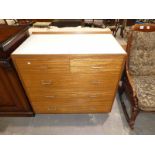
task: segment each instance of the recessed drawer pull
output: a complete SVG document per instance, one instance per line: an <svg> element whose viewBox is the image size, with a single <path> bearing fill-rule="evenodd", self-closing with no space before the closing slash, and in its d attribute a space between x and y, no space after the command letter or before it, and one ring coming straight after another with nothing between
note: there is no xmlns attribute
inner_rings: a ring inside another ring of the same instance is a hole
<svg viewBox="0 0 155 155"><path fill-rule="evenodd" d="M77 96L79 95L75 93L71 93L71 96Z"/></svg>
<svg viewBox="0 0 155 155"><path fill-rule="evenodd" d="M56 109L56 107L54 106L49 107L47 108L49 112L50 111L52 110L55 111Z"/></svg>
<svg viewBox="0 0 155 155"><path fill-rule="evenodd" d="M96 110L96 108L95 107L91 107L88 109L92 110Z"/></svg>
<svg viewBox="0 0 155 155"><path fill-rule="evenodd" d="M96 95L91 95L88 97L92 98L96 98L98 96Z"/></svg>
<svg viewBox="0 0 155 155"><path fill-rule="evenodd" d="M48 66L41 66L37 68L43 70L45 69L48 69Z"/></svg>
<svg viewBox="0 0 155 155"><path fill-rule="evenodd" d="M41 80L41 84L44 85L51 85L52 83L52 81L50 80Z"/></svg>
<svg viewBox="0 0 155 155"><path fill-rule="evenodd" d="M55 96L51 96L53 95L49 96L44 96L47 98L55 98Z"/></svg>
<svg viewBox="0 0 155 155"><path fill-rule="evenodd" d="M103 82L100 81L92 81L93 84L99 84Z"/></svg>
<svg viewBox="0 0 155 155"><path fill-rule="evenodd" d="M100 69L104 67L97 66L93 66L90 68L95 69Z"/></svg>

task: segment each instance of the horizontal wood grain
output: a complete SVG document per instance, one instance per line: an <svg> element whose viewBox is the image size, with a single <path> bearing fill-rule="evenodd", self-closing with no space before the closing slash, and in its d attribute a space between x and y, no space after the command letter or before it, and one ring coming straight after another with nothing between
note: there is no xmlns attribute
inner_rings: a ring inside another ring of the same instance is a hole
<svg viewBox="0 0 155 155"><path fill-rule="evenodd" d="M110 112L111 110L116 90L122 69L122 66L124 62L124 55L60 55L60 57L56 55L50 55L46 56L42 55L26 55L18 56L14 55L13 58L15 64L26 91L28 95L35 113L89 113L106 112ZM30 62L30 64L27 63Z"/></svg>
<svg viewBox="0 0 155 155"><path fill-rule="evenodd" d="M42 56L38 57L36 56L28 57L24 56L26 57L20 57L20 59L15 59L16 63L20 64L17 66L24 72L26 72L31 73L29 72L36 73L40 73L38 74L45 72L43 73L54 72L62 72L69 71L69 58L67 57L57 57L53 56L53 57L46 56L40 57Z"/></svg>
<svg viewBox="0 0 155 155"><path fill-rule="evenodd" d="M112 73L106 74L109 72L105 72L102 74L95 74L97 76L94 76L94 74L77 74L78 73L72 74L64 74L60 73L56 74L28 74L27 72L25 73L22 69L23 79L27 87L32 88L47 90L52 89L50 90L55 89L74 90L92 90L102 90L113 89L115 86L117 82L117 80L111 80L111 78L116 79L117 79L119 75L116 73Z"/></svg>
<svg viewBox="0 0 155 155"><path fill-rule="evenodd" d="M66 99L73 98L87 98L91 99L96 98L104 98L106 96L110 96L114 94L110 91L105 91L97 90L99 91L91 90L85 91L79 90L79 91L77 90L73 91L57 90L48 90L50 91L39 90L38 92L40 91L41 93L37 93L37 89L33 89L32 92L34 92L30 95L32 100L32 98L36 99L37 97L42 98L42 97L47 99L47 100L51 99L68 98Z"/></svg>
<svg viewBox="0 0 155 155"><path fill-rule="evenodd" d="M122 57L122 55L97 55L93 56L89 55L84 56L80 56L74 55L76 56L72 56L70 60L70 66L71 72L86 72L84 73L92 72L96 72L111 71L120 70L121 65L123 60Z"/></svg>
<svg viewBox="0 0 155 155"><path fill-rule="evenodd" d="M67 106L61 106L63 105L59 106L58 105L56 106L36 106L34 107L34 111L39 114L51 114L49 113L56 114L63 114L61 113L66 114L64 113L68 114L72 114L79 113L77 114L88 113L107 113L111 111L111 107L103 105L104 106L96 106L98 105L93 106L89 105L90 106L71 106L73 105ZM39 104L38 102L37 105Z"/></svg>
<svg viewBox="0 0 155 155"><path fill-rule="evenodd" d="M121 59L114 60L116 59L114 59L115 57L111 58L87 58L71 59L70 61L70 65L73 66L83 67L92 66L100 66L105 67L109 66L107 67L112 67L117 64L120 65L122 61L121 60Z"/></svg>

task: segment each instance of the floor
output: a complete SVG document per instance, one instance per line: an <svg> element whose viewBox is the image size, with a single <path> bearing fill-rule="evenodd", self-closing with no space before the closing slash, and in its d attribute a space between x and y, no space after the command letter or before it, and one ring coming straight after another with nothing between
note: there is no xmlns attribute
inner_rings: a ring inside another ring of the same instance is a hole
<svg viewBox="0 0 155 155"><path fill-rule="evenodd" d="M126 121L120 104L119 98L117 95L113 106L112 112L108 114L76 114L46 115L37 115L34 117L23 117L19 118L13 117L0 117L0 133L1 135L6 134L4 135L9 134L28 135L38 135L42 134L49 135L108 135L118 135L139 134L137 135L144 134L155 134L155 130L154 113L142 113L138 116L134 130L130 130Z"/></svg>

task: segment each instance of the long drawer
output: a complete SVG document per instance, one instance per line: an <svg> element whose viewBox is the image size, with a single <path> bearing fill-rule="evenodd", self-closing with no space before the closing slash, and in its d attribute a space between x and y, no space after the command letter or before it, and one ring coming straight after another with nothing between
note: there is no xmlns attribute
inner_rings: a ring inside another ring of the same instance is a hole
<svg viewBox="0 0 155 155"><path fill-rule="evenodd" d="M109 108L108 110L110 110L113 100L113 94L112 94L109 92L105 93L105 92L67 92L57 92L53 91L53 93L47 92L43 92L40 94L34 93L32 94L34 95L30 94L31 103L34 108L35 109L41 109L39 110L40 111L36 110L36 112L40 112L45 113L50 111L54 111L55 108L55 112L59 112L56 110L63 110L65 106L66 107L78 107L77 112L80 112L80 107L87 107L91 106L95 108L95 106L102 106L106 108L110 107ZM69 113L72 111L68 111Z"/></svg>
<svg viewBox="0 0 155 155"><path fill-rule="evenodd" d="M69 114L80 113L78 114L85 113L101 113L110 112L111 110L111 106L107 105L109 106L103 105L93 105L85 106L79 105L73 106L72 104L68 106L60 105L43 105L38 102L38 103L35 104L38 106L34 106L34 111L39 114L50 114L48 113L56 114L65 113Z"/></svg>
<svg viewBox="0 0 155 155"><path fill-rule="evenodd" d="M103 73L105 74L96 74L96 76L95 76L92 74L45 74L39 75L35 74L31 75L27 74L24 76L23 77L24 82L25 80L25 85L29 88L35 88L47 90L52 89L57 90L55 89L68 90L102 90L102 91L110 89L110 90L115 88L116 86L117 80L113 80L118 78L118 75L116 74L110 73L112 74Z"/></svg>
<svg viewBox="0 0 155 155"><path fill-rule="evenodd" d="M98 101L101 100L112 100L110 99L113 95L112 93L107 91L108 92L96 91L86 91L88 92L80 91L73 91L75 92L65 91L66 92L62 91L41 91L41 89L39 94L35 92L39 92L38 90L33 90L33 95L32 93L30 94L31 100L36 101L37 101L37 102L42 100L42 101L46 102L47 100L47 102L52 101L59 101L59 99L65 99L69 100L74 98L75 99L85 99Z"/></svg>
<svg viewBox="0 0 155 155"><path fill-rule="evenodd" d="M113 100L111 99L107 99L108 97L112 98L113 97L112 95L98 96L95 94L93 96L93 94L86 97L82 97L77 95L77 94L70 95L70 96L71 97L67 96L63 98L64 97L59 97L54 94L52 95L33 96L31 99L33 105L35 102L39 102L43 104L41 105L47 105L45 104L54 105L52 104L65 105L67 104L72 105L87 105L87 106L91 104L89 103L97 105L102 105L105 101L109 103L108 104Z"/></svg>

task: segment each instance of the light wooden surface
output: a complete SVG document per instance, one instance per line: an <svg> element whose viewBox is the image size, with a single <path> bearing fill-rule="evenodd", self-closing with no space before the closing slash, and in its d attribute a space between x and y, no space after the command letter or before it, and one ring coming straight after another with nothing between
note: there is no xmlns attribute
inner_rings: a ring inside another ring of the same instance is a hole
<svg viewBox="0 0 155 155"><path fill-rule="evenodd" d="M67 50L61 47L61 41L65 39L60 40L58 38L62 52L57 54L56 55L54 49L59 49L55 48L58 46L51 48L56 45L49 46L52 50L46 51L47 48L38 51L39 55L34 49L34 45L29 45L30 42L28 41L13 53L12 57L17 70L24 87L30 100L35 113L43 113L41 114L50 113L91 113L110 112L112 108L113 103L117 89L118 84L122 71L126 55L124 51L117 42L112 39L111 43L106 44L104 39L102 44L94 43L94 46L90 44L94 49L93 54L90 54L90 48L87 41L87 46L80 41L79 47L73 46L78 44L72 44L72 48L67 48L76 51L77 49L81 50L78 54L66 54ZM117 49L113 48L112 49L113 43L119 47ZM93 44L92 40L92 36L88 37L91 44ZM34 44L39 46L39 44L35 43L34 38L32 40ZM99 49L102 50L101 54L97 54ZM82 55L82 49L87 49ZM45 46L44 41L41 46ZM105 47L95 47L99 45ZM63 53L63 49L65 52L65 54L60 54ZM56 42L51 42L53 44ZM118 50L117 52L114 50Z"/></svg>
<svg viewBox="0 0 155 155"><path fill-rule="evenodd" d="M75 34L79 33L86 34L112 34L112 31L108 28L100 28L84 27L64 27L60 28L55 26L49 26L51 27L43 28L33 27L29 28L29 33L32 34Z"/></svg>
<svg viewBox="0 0 155 155"><path fill-rule="evenodd" d="M110 112L111 110L121 72L124 61L124 55L99 55L95 56L91 55L77 55L79 56L72 55L58 56L36 55L19 56L13 55L12 57L24 86L28 95L32 105L35 113L85 113Z"/></svg>

